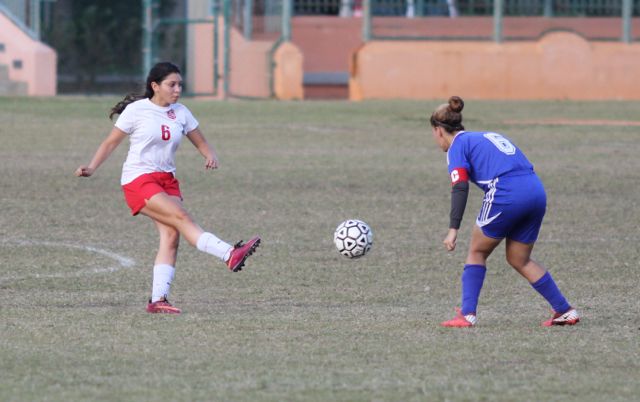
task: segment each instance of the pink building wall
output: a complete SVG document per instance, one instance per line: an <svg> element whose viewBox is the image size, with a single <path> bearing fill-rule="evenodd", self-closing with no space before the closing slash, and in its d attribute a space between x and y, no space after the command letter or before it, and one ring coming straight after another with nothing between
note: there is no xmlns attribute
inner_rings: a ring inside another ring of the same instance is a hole
<svg viewBox="0 0 640 402"><path fill-rule="evenodd" d="M640 81L637 73L640 69L640 43L628 44L617 42L589 42L579 35L567 32L553 32L545 35L539 41L498 43L461 41L431 42L370 42L357 51L352 63L349 88L351 100L403 98L408 99L443 99L455 93L466 98L489 99L562 99L585 100L610 99L640 99Z"/></svg>
<svg viewBox="0 0 640 402"><path fill-rule="evenodd" d="M229 89L232 95L236 96L257 97L267 98L271 96L271 64L270 53L275 41L263 40L248 40L236 29L231 29L230 36L231 49L230 54L230 80Z"/></svg>
<svg viewBox="0 0 640 402"><path fill-rule="evenodd" d="M0 64L9 66L9 80L23 82L27 84L27 96L55 96L57 87L57 54L53 49L34 39L27 34L2 13L0 13L0 42L6 46L4 52L0 52ZM16 67L13 61L20 61L21 67Z"/></svg>

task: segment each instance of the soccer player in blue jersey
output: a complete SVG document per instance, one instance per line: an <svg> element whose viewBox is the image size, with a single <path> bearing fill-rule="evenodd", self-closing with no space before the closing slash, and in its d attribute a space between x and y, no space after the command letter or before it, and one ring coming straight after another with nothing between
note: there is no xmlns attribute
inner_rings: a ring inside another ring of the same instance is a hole
<svg viewBox="0 0 640 402"><path fill-rule="evenodd" d="M451 198L450 224L448 233L443 242L448 251L455 250L457 236L467 202L470 180L484 191L484 199L473 230L469 249L462 275L462 304L453 319L440 323L446 327L471 327L475 325L478 301L486 271L486 260L502 240L506 238L506 260L515 270L528 280L532 287L546 299L554 311L553 316L541 324L545 326L577 324L580 320L579 314L567 301L546 269L530 258L546 209L546 195L543 185L525 155L505 136L492 132L475 132L465 131L462 121L463 99L453 95L447 103L439 106L433 113L430 119L433 137L442 150L447 153L447 162L452 185Z"/></svg>

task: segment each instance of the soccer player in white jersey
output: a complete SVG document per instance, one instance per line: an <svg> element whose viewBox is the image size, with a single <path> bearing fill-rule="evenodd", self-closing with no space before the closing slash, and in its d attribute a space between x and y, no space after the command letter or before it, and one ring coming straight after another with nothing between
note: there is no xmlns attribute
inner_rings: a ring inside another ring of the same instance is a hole
<svg viewBox="0 0 640 402"><path fill-rule="evenodd" d="M184 105L177 103L182 91L182 80L179 68L170 62L160 62L152 68L147 77L144 95L130 94L112 108L110 116L119 115L114 127L99 147L89 164L78 167L75 174L80 177L90 177L127 136L130 141L130 148L122 169L121 183L126 200L133 216L142 213L153 220L160 236L159 247L155 259L153 274L152 295L145 311L151 313L163 313L178 314L182 311L169 303L168 298L171 284L174 278L179 239L181 235L193 246L224 261L232 272L240 271L248 258L260 244L260 239L257 235L244 244L240 241L233 246L204 230L194 222L183 206L179 183L175 176L175 153L184 135L195 146L205 159L205 169L215 169L219 166L216 154L200 131L198 122Z"/></svg>
<svg viewBox="0 0 640 402"><path fill-rule="evenodd" d="M485 194L480 212L476 220L462 276L462 296L461 305L454 318L440 324L446 327L473 327L476 323L476 310L486 271L486 260L502 240L506 238L506 258L508 263L531 284L534 289L547 300L554 312L551 318L543 322L543 326L562 325L574 325L580 321L579 314L566 300L548 271L530 257L539 232L546 209L546 194L542 183L534 171L533 166L519 148L503 135L492 132L466 132L462 122L463 99L453 95L447 103L439 106L433 113L430 119L433 137L442 150L447 153L447 161L452 187L449 231L443 242L448 251L453 251L456 246L457 235L466 205L470 181L482 189Z"/></svg>

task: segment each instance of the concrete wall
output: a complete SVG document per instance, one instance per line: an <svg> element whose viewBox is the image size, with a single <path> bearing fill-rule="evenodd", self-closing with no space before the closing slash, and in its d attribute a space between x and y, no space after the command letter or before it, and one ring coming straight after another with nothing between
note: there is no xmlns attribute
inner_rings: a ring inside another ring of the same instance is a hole
<svg viewBox="0 0 640 402"><path fill-rule="evenodd" d="M304 56L304 72L308 73L331 72L348 72L350 55L362 44L361 24L362 18L344 18L315 16L311 17L300 16L292 18L292 41L302 52Z"/></svg>
<svg viewBox="0 0 640 402"><path fill-rule="evenodd" d="M214 24L194 24L187 27L187 55L188 59L186 75L187 79L186 85L189 92L197 94L213 94L215 89L214 86L215 81L214 72L214 46L213 42ZM222 75L222 61L220 60L218 66L218 73ZM219 78L218 88L222 88L222 80ZM218 49L222 49L219 45ZM219 54L223 53L219 50ZM220 22L222 25L222 18Z"/></svg>
<svg viewBox="0 0 640 402"><path fill-rule="evenodd" d="M285 100L300 100L304 99L303 77L303 65L304 59L302 53L298 47L288 41L280 45L274 54L274 82L273 86L276 99Z"/></svg>
<svg viewBox="0 0 640 402"><path fill-rule="evenodd" d="M640 99L640 43L626 44L619 42L590 42L576 34L565 32L552 32L542 37L539 41L494 43L488 42L370 42L359 50L351 66L350 95L351 100L402 98L417 99L434 98L443 99L455 93L466 98L489 99Z"/></svg>
<svg viewBox="0 0 640 402"><path fill-rule="evenodd" d="M27 84L26 95L35 96L52 96L56 94L57 81L56 74L57 55L55 51L27 34L10 19L0 12L0 44L4 44L4 51L0 51L0 65L8 65L8 80Z"/></svg>
<svg viewBox="0 0 640 402"><path fill-rule="evenodd" d="M217 62L218 82L216 98L223 98L229 96L267 98L274 96L278 99L303 99L302 81L303 61L302 55L296 46L290 43L282 43L274 50L278 38L267 38L248 40L235 28L230 29L229 68L228 85L229 93L225 94L224 77L225 54L224 41L224 22L221 16L218 22L218 54L214 58L214 24L193 24L187 28L189 61L187 72L189 92L199 95L213 95L215 89L214 62Z"/></svg>
<svg viewBox="0 0 640 402"><path fill-rule="evenodd" d="M203 94L213 94L215 89L214 86L215 81L214 72L214 45L213 41L214 27L213 18L210 14L211 8L209 1L203 0L187 0L187 18L192 19L211 19L211 24L202 23L186 25L186 32L187 38L186 45L187 59L188 61L186 71L186 88L190 93ZM223 18L218 18L219 23L223 26ZM222 84L220 80L218 84L220 88ZM218 45L223 44L220 40Z"/></svg>
<svg viewBox="0 0 640 402"><path fill-rule="evenodd" d="M271 57L270 52L275 42L273 41L255 40L250 41L245 39L241 32L232 28L230 35L230 77L229 88L231 95L235 96L256 97L267 98L271 96Z"/></svg>

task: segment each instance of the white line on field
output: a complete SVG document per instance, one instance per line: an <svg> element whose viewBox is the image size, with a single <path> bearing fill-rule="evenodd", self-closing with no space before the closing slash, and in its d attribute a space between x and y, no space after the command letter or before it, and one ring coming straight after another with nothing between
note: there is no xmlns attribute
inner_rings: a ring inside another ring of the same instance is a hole
<svg viewBox="0 0 640 402"><path fill-rule="evenodd" d="M118 266L99 267L86 269L70 273L46 274L36 274L20 276L4 277L0 277L0 283L11 281L33 278L43 279L54 278L66 278L105 273L112 273L118 271L123 268L133 267L135 264L135 260L104 249L79 244L29 240L19 240L5 239L0 242L0 246L44 247L53 248L66 248L77 249L102 255L116 261Z"/></svg>

